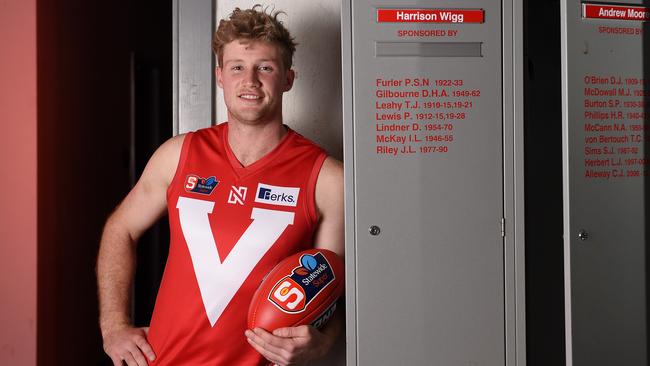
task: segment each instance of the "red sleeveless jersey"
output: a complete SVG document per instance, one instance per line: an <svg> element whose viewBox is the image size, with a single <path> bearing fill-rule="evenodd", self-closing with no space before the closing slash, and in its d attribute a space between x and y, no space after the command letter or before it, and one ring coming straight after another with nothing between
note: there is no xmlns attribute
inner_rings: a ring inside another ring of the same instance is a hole
<svg viewBox="0 0 650 366"><path fill-rule="evenodd" d="M253 294L265 276L279 261L292 254L311 247L318 218L315 203L315 184L326 154L322 149L290 129L276 148L255 163L243 168L231 151L227 138L228 124L224 124L187 134L184 141L177 170L167 192L171 242L168 259L152 317L148 339L157 357L151 365L166 366L265 365L265 360L247 343L245 335L247 311Z"/></svg>

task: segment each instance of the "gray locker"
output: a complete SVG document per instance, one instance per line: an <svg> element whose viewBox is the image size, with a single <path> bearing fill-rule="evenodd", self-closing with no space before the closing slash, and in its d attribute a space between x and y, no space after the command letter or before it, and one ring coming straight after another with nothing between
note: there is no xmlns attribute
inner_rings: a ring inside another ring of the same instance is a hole
<svg viewBox="0 0 650 366"><path fill-rule="evenodd" d="M642 20L650 18L649 9L639 7L643 1L610 1L606 4L563 0L562 5L562 61L564 133L564 190L567 365L647 365L647 275L646 224L647 220L646 151L647 138L644 131L647 121L645 104L648 94L647 42L643 35L648 28Z"/></svg>
<svg viewBox="0 0 650 366"><path fill-rule="evenodd" d="M520 24L513 21L513 14L521 10L520 5L498 1L422 1L418 2L352 1L343 4L344 110L345 127L347 302L348 365L524 365L523 306L523 239L516 240L524 225L516 225L521 205L517 182L521 179L519 122L520 113L518 56L512 50L520 44Z"/></svg>

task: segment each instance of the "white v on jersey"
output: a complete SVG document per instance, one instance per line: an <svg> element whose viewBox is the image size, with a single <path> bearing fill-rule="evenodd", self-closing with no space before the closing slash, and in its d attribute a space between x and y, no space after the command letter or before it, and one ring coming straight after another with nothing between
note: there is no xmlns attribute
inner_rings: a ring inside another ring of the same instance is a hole
<svg viewBox="0 0 650 366"><path fill-rule="evenodd" d="M279 145L260 160L246 167L241 166L227 144L227 122L220 125L188 134L185 138L177 171L167 193L171 235L170 252L155 307L148 338L158 358L151 365L264 365L265 361L246 341L244 333L248 308L252 295L265 275L280 261L291 254L310 248L318 219L314 199L316 179L326 155L323 150L290 129Z"/></svg>

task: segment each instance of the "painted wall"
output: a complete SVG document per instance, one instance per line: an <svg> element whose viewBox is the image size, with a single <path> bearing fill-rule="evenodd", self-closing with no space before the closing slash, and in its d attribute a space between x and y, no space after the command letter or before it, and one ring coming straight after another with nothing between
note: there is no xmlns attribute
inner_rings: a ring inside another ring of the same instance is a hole
<svg viewBox="0 0 650 366"><path fill-rule="evenodd" d="M342 160L342 109L340 31L340 1L324 0L313 2L299 2L287 0L265 1L248 1L239 0L225 2L217 1L216 19L227 17L235 7L249 8L258 3L286 12L279 17L295 38L298 44L294 59L294 68L296 75L294 86L284 97L283 112L285 123L323 147L332 155ZM228 119L221 89L217 88L216 99L217 121L222 122Z"/></svg>
<svg viewBox="0 0 650 366"><path fill-rule="evenodd" d="M0 303L0 365L36 366L36 287L37 245L37 162L36 155L37 137L36 133L37 119L36 105L37 101L36 84L36 0L0 0L0 7L0 90L0 122L2 129L0 136L0 240L0 289L2 296Z"/></svg>

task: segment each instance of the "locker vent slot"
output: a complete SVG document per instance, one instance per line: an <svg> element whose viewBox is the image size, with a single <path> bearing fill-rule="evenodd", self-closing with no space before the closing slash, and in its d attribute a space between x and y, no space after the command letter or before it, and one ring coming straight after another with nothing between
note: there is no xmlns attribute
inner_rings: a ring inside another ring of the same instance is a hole
<svg viewBox="0 0 650 366"><path fill-rule="evenodd" d="M382 57L409 56L418 57L482 57L482 42L383 42L375 41L375 57Z"/></svg>

